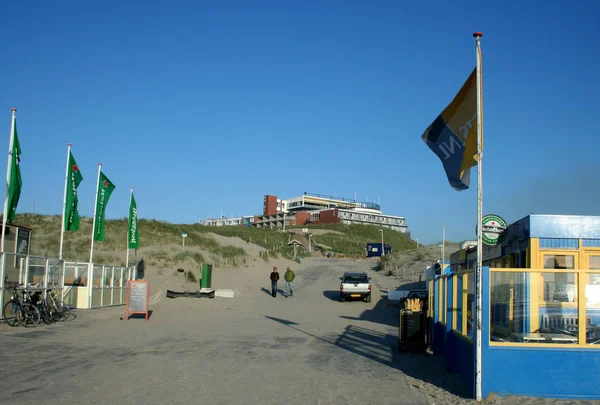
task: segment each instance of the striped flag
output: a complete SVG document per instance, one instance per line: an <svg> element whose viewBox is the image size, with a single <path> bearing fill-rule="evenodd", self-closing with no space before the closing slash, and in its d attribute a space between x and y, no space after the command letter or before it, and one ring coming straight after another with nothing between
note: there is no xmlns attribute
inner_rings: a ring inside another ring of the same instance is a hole
<svg viewBox="0 0 600 405"><path fill-rule="evenodd" d="M469 188L470 178L470 168L477 165L477 105L476 82L476 69L474 69L454 99L423 133L422 138L427 145L438 157L442 163L450 184L454 189L461 191Z"/></svg>

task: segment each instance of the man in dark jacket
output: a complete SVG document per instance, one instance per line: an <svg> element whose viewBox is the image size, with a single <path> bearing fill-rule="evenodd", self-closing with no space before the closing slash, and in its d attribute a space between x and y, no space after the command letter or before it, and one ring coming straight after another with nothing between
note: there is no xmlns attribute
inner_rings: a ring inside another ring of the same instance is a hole
<svg viewBox="0 0 600 405"><path fill-rule="evenodd" d="M275 297L276 297L277 293L277 283L279 279L279 274L277 271L277 267L273 267L273 270L271 274L270 275L271 284L272 292L272 296Z"/></svg>

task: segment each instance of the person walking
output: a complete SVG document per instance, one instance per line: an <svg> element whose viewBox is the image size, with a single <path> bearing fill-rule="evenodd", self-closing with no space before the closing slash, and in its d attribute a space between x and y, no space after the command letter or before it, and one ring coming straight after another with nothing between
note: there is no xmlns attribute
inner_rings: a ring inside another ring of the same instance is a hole
<svg viewBox="0 0 600 405"><path fill-rule="evenodd" d="M291 297L293 296L292 283L293 282L295 278L295 274L290 267L287 267L287 269L284 275L284 277L286 288L286 296Z"/></svg>
<svg viewBox="0 0 600 405"><path fill-rule="evenodd" d="M277 283L279 279L279 274L277 271L277 267L273 267L273 270L270 275L272 294L273 297L276 297L277 293Z"/></svg>

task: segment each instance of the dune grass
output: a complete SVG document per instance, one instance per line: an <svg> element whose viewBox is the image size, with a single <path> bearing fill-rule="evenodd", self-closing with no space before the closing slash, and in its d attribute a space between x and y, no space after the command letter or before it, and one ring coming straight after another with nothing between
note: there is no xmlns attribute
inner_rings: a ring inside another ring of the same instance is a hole
<svg viewBox="0 0 600 405"><path fill-rule="evenodd" d="M264 248L270 252L261 256L266 260L277 257L291 258L293 249L288 245L289 235L281 231L248 227L209 227L198 224L173 224L152 219L140 219L138 223L140 247L177 245L182 243L182 232L187 232L186 247L194 248L210 253L215 263L244 264L248 253L243 248L221 245L208 234L212 233L227 237L236 237ZM349 257L364 257L367 242L381 242L380 226L330 224L302 226L310 229L325 229L340 232L313 236L312 240L319 244L329 246L334 253ZM61 216L46 216L34 214L18 214L15 223L33 229L31 251L33 255L58 257ZM107 220L105 225L106 231L105 241L95 243L94 261L114 260L112 252L126 250L127 218L116 220ZM76 232L65 232L63 257L68 260L84 261L89 259L92 225L91 218L81 218L80 229ZM182 252L174 254L158 250L149 254L149 259L156 263L163 263L175 258L200 263L212 260L196 252ZM413 249L417 246L407 235L388 229L383 230L384 243L389 244L395 252ZM297 250L300 257L305 257L310 254L302 248Z"/></svg>
<svg viewBox="0 0 600 405"><path fill-rule="evenodd" d="M186 247L195 248L210 253L220 263L243 263L247 253L241 248L220 245L209 233L213 233L228 237L237 237L244 241L258 245L270 251L269 257L281 256L291 258L292 249L287 246L288 235L282 232L246 227L209 227L198 224L173 224L152 219L140 219L138 223L140 248L152 246L164 246L182 243L182 232L187 232ZM35 214L18 214L15 223L32 229L31 254L40 256L59 257L61 216L47 216ZM63 256L66 260L81 261L89 260L92 226L92 219L83 217L78 231L64 233ZM116 220L107 220L105 224L105 240L94 244L94 261L101 259L109 259L114 251L126 250L127 218ZM181 259L189 259L197 263L207 262L199 253L183 252L175 256ZM149 259L154 262L165 262L171 254L158 252L149 253ZM308 254L300 249L299 255L304 256Z"/></svg>

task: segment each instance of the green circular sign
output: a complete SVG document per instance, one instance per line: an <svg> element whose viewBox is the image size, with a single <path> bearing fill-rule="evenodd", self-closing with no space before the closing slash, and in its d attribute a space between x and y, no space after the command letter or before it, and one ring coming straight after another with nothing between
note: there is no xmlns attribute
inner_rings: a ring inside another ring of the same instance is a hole
<svg viewBox="0 0 600 405"><path fill-rule="evenodd" d="M500 244L506 239L507 229L507 225L505 221L499 216L490 214L483 217L482 220L482 239L484 243L488 245L495 246Z"/></svg>

